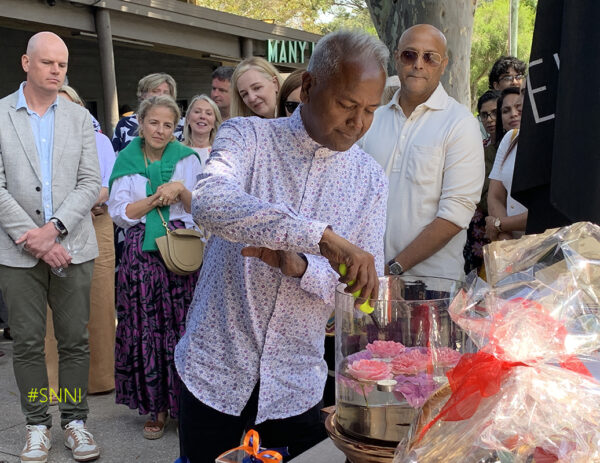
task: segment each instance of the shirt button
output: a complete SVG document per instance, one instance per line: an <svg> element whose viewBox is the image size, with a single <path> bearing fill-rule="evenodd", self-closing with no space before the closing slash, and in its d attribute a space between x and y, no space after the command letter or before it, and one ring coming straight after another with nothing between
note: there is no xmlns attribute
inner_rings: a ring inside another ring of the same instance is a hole
<svg viewBox="0 0 600 463"><path fill-rule="evenodd" d="M37 192L41 191L41 189L38 185L35 189L37 190L35 191L39 191Z"/></svg>
<svg viewBox="0 0 600 463"><path fill-rule="evenodd" d="M48 186L49 184L49 182L45 182L45 185Z"/></svg>
<svg viewBox="0 0 600 463"><path fill-rule="evenodd" d="M42 143L43 141L45 144L46 140L47 139L42 139Z"/></svg>

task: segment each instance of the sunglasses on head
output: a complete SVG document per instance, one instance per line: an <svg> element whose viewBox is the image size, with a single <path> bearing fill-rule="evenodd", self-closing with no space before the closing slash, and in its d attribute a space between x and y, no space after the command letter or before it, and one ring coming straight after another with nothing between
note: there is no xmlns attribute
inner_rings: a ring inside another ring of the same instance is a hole
<svg viewBox="0 0 600 463"><path fill-rule="evenodd" d="M293 113L300 103L298 102L290 101L286 101L284 104L285 109L290 113Z"/></svg>
<svg viewBox="0 0 600 463"><path fill-rule="evenodd" d="M419 56L422 56L424 63L430 66L435 67L439 66L442 61L442 57L439 53L428 51L422 53L422 54L414 50L403 50L400 54L400 60L403 64L408 65L412 65L417 62Z"/></svg>

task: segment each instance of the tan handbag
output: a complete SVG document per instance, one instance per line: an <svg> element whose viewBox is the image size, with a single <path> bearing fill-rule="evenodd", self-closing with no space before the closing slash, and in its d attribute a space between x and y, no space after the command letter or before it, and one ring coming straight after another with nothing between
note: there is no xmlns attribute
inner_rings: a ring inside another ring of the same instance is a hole
<svg viewBox="0 0 600 463"><path fill-rule="evenodd" d="M167 234L155 240L160 254L168 270L176 274L184 276L191 274L198 270L202 264L205 245L205 241L203 233L189 229L180 229L170 230L159 208L157 210ZM145 151L142 149L146 167L148 167L148 159Z"/></svg>
<svg viewBox="0 0 600 463"><path fill-rule="evenodd" d="M161 256L168 270L179 275L188 275L198 270L202 264L205 245L203 234L195 230L187 229L180 229L170 230L159 209L157 208L163 224L166 230L166 235L158 238L155 240Z"/></svg>

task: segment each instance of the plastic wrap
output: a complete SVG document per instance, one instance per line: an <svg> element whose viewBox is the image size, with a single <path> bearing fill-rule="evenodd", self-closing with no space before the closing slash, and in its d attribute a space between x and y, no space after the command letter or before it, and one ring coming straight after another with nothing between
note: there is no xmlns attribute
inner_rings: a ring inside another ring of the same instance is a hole
<svg viewBox="0 0 600 463"><path fill-rule="evenodd" d="M486 271L494 286L477 280L455 298L449 308L450 315L480 349L476 354L464 354L456 367L447 372L449 384L426 402L418 419L411 427L408 440L399 446L394 463L544 462L579 463L600 462L600 314L598 300L600 289L600 227L587 223L579 223L571 226L518 240L493 244L485 250Z"/></svg>

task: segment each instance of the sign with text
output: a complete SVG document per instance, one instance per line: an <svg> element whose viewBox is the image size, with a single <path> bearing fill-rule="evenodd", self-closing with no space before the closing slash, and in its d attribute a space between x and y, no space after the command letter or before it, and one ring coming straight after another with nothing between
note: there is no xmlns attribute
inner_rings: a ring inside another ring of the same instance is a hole
<svg viewBox="0 0 600 463"><path fill-rule="evenodd" d="M274 40L268 39L268 53L267 58L270 63L295 63L302 64L308 61L315 47L315 42L283 40Z"/></svg>

